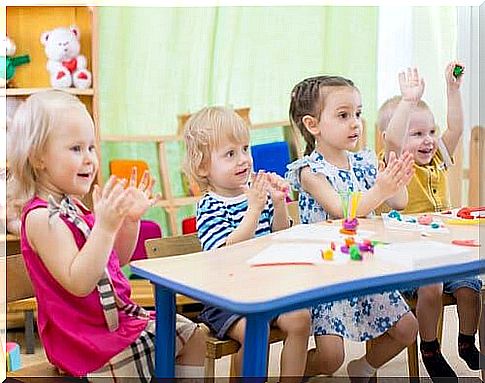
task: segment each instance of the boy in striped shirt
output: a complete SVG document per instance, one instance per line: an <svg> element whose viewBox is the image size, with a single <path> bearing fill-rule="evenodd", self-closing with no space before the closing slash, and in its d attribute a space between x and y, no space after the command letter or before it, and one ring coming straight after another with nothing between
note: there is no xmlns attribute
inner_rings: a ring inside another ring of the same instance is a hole
<svg viewBox="0 0 485 383"><path fill-rule="evenodd" d="M187 150L184 167L188 176L195 180L205 193L197 205L197 221L198 235L204 250L215 249L288 228L290 224L285 198L288 187L285 181L274 173L259 172L251 178L253 161L249 149L249 129L245 121L231 109L220 107L206 107L192 116L185 125L184 137ZM281 381L299 381L305 370L308 339L310 332L310 315L307 309L283 314L274 319L273 323L287 334L282 351L280 371ZM239 315L224 311L218 308L206 306L199 316L220 339L228 337L244 345L245 319ZM242 346L236 357L236 370L240 373L243 350Z"/></svg>

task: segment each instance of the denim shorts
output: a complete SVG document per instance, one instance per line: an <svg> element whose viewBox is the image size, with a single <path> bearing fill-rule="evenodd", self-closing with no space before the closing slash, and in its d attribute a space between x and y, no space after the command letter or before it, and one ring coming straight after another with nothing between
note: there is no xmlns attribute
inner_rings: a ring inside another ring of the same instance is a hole
<svg viewBox="0 0 485 383"><path fill-rule="evenodd" d="M218 308L209 306L204 306L203 310L199 315L199 319L208 326L218 339L228 339L227 333L233 324L237 321L242 318L242 316L234 313L227 312Z"/></svg>
<svg viewBox="0 0 485 383"><path fill-rule="evenodd" d="M454 294L457 289L462 288L468 288L473 290L478 293L480 292L482 286L482 282L477 275L473 277L470 277L462 279L451 281L447 281L443 283L443 292L449 294ZM407 299L416 298L417 294L418 288L413 288L409 289L405 289L400 291L403 296Z"/></svg>

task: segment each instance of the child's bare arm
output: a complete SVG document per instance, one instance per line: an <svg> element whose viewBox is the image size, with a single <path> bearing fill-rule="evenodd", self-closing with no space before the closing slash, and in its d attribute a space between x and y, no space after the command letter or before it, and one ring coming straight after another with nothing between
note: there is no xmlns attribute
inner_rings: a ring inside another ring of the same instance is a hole
<svg viewBox="0 0 485 383"><path fill-rule="evenodd" d="M240 224L226 239L226 245L230 245L250 239L254 237L256 230L258 226L261 213L266 203L267 198L268 182L265 174L260 171L255 177L253 182L247 192L248 200L248 208Z"/></svg>
<svg viewBox="0 0 485 383"><path fill-rule="evenodd" d="M442 134L442 139L450 155L454 155L453 154L463 133L464 128L463 111L460 87L462 82L463 75L456 77L453 76L453 70L456 64L465 67L460 62L454 61L449 63L445 71L445 75L447 86L447 130Z"/></svg>
<svg viewBox="0 0 485 383"><path fill-rule="evenodd" d="M408 68L407 73L402 72L398 74L401 93L401 99L394 112L385 131L386 160L387 161L390 151L400 154L407 134L412 109L417 105L423 94L425 85L416 68L412 69Z"/></svg>
<svg viewBox="0 0 485 383"><path fill-rule="evenodd" d="M38 253L44 264L56 280L68 291L77 296L85 296L92 292L100 278L107 264L108 258L112 250L116 234L128 210L126 195L121 184L111 178L101 193L96 186L93 195L94 207L97 219L86 242L82 248L78 249L71 232L59 216L54 216L49 223L49 214L47 209L40 209L32 211L27 217L26 222L27 235L29 242Z"/></svg>

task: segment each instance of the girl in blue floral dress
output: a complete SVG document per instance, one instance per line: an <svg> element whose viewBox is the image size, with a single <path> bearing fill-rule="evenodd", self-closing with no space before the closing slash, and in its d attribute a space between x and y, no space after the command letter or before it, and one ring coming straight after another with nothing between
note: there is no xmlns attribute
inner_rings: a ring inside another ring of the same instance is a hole
<svg viewBox="0 0 485 383"><path fill-rule="evenodd" d="M351 80L335 76L320 76L307 79L296 85L291 94L290 119L294 127L298 128L306 142L305 157L290 164L286 176L299 195L299 210L302 223L312 223L332 218L342 218L342 209L338 192L361 191L362 197L357 210L357 216L366 216L384 201L396 209L403 209L407 203L406 186L413 174L413 157L408 153L403 153L399 159L391 152L386 168L378 172L376 155L367 149L356 153L351 152L356 146L362 134L361 105L360 93ZM306 375L331 374L340 367L344 359L343 338L358 341L372 341L372 346L366 355L348 364L347 371L353 381L366 381L376 370L406 347L414 342L417 332L417 321L398 291L392 291L321 304L312 308L313 330L317 347L308 354Z"/></svg>

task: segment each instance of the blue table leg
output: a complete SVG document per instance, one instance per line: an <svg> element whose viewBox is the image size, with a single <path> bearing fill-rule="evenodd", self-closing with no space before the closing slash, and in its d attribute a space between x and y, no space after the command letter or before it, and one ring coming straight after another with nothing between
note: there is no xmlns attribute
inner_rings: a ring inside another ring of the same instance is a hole
<svg viewBox="0 0 485 383"><path fill-rule="evenodd" d="M176 313L175 296L174 292L167 289L161 286L156 285L156 333L155 356L155 373L157 378L173 378L175 375L175 323Z"/></svg>
<svg viewBox="0 0 485 383"><path fill-rule="evenodd" d="M256 378L263 378L262 381L264 381L267 373L267 363L268 347L269 327L268 320L264 317L257 315L250 315L246 317L246 325L243 360L243 377ZM251 378L251 382L255 381Z"/></svg>

